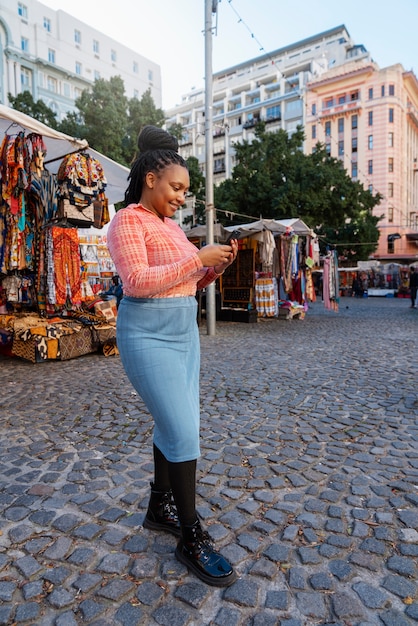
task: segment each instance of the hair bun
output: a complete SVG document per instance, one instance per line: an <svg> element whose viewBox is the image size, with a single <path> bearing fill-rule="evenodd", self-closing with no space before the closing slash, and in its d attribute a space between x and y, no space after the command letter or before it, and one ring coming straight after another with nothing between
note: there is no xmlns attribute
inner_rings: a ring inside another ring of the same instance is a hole
<svg viewBox="0 0 418 626"><path fill-rule="evenodd" d="M158 127L151 125L146 125L141 131L138 137L137 143L139 150L141 153L152 150L171 150L178 151L178 142L176 138L166 131Z"/></svg>

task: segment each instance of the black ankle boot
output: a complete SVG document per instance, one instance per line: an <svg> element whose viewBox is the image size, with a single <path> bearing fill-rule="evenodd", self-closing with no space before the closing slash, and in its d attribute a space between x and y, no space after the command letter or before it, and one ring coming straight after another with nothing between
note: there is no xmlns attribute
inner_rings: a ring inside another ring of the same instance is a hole
<svg viewBox="0 0 418 626"><path fill-rule="evenodd" d="M182 537L179 542L176 549L175 554L178 560L184 564L194 572L198 578L210 585L223 587L231 585L236 579L236 574L227 560L219 553L214 550L207 532L202 529L198 519L192 526L182 526Z"/></svg>
<svg viewBox="0 0 418 626"><path fill-rule="evenodd" d="M151 495L146 515L143 524L144 528L155 530L161 530L169 532L177 537L181 537L181 532L178 517L171 490L167 491L158 491L154 489L153 483L151 483Z"/></svg>

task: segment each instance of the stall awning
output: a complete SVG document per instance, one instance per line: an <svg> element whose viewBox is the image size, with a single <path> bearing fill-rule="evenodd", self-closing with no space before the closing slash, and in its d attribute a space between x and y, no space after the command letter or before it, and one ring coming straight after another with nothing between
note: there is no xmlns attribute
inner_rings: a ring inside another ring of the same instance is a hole
<svg viewBox="0 0 418 626"><path fill-rule="evenodd" d="M90 148L86 140L74 138L51 128L25 114L4 105L0 104L0 133L13 135L23 130L25 134L36 133L42 136L47 150L45 161L45 166L51 173L56 173L62 160L66 155L74 152L85 151L101 163L107 180L106 195L111 204L122 201L127 185L129 169L119 164L100 153Z"/></svg>
<svg viewBox="0 0 418 626"><path fill-rule="evenodd" d="M226 230L231 231L235 229L240 230L248 236L261 232L264 230L268 230L275 234L285 233L289 228L299 235L309 235L313 236L315 235L314 231L310 228L299 218L287 218L278 220L274 219L261 219L257 221L245 224L226 227Z"/></svg>

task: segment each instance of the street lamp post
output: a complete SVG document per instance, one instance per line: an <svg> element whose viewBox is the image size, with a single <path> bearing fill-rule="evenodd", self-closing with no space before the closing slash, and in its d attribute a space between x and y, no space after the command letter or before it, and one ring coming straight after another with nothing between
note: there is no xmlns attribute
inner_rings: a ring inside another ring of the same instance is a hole
<svg viewBox="0 0 418 626"><path fill-rule="evenodd" d="M205 187L206 195L206 244L211 246L214 242L214 201L213 178L213 92L212 65L212 14L217 12L217 0L205 0L205 151L206 173L206 183ZM215 335L216 325L216 306L215 283L213 283L206 288L206 311L207 335Z"/></svg>

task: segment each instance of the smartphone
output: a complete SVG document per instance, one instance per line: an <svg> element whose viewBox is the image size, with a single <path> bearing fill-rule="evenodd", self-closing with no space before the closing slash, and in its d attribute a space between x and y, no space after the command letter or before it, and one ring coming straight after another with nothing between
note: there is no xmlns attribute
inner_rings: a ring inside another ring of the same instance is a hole
<svg viewBox="0 0 418 626"><path fill-rule="evenodd" d="M231 232L227 239L225 243L225 245L229 245L232 239L238 239L241 233L241 231L239 230L235 230Z"/></svg>

